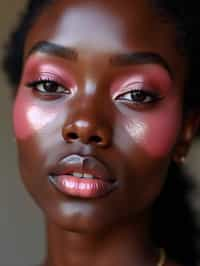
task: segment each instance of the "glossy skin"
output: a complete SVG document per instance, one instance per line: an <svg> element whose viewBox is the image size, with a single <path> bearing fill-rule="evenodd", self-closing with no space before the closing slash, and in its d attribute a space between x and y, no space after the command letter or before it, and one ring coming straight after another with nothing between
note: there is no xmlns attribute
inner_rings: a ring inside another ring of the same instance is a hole
<svg viewBox="0 0 200 266"><path fill-rule="evenodd" d="M20 168L23 180L27 188L46 216L49 250L46 266L79 265L151 265L155 265L158 258L149 238L148 227L152 204L161 192L170 162L179 150L185 150L193 135L193 125L189 121L185 127L182 110L184 76L187 70L185 61L176 49L176 33L173 25L163 23L156 12L150 8L145 0L127 1L125 6L119 1L68 1L60 0L44 10L35 23L27 38L24 59L24 69L14 107L14 128L18 143ZM117 184L116 188L105 197L88 199L63 195L49 181L48 176L64 157L73 154L93 157L104 163ZM149 52L159 55L169 65L170 71L160 63L153 61L133 62L129 64L119 59L119 55L141 52ZM66 48L73 48L72 53L62 53L32 50L35 45L43 41L47 41ZM56 94L43 92L45 82L40 79L58 83L57 89L61 89ZM129 92L134 90L133 99ZM136 94L137 90L145 92ZM174 265L168 261L168 265ZM64 253L65 248L69 251Z"/></svg>

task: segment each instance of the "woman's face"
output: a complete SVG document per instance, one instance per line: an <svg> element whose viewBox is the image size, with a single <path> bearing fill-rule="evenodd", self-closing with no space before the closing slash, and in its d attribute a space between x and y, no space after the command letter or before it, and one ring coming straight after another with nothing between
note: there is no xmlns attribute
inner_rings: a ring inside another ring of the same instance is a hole
<svg viewBox="0 0 200 266"><path fill-rule="evenodd" d="M145 1L137 0L126 1L126 5L121 1L92 0L92 1L59 0L45 8L29 33L25 44L24 67L14 107L14 128L18 143L20 167L23 180L28 190L49 219L59 225L71 230L97 231L116 225L132 221L140 214L149 208L160 192L176 145L179 140L182 123L182 92L185 70L185 64L176 46L176 34L173 25L163 21Z"/></svg>

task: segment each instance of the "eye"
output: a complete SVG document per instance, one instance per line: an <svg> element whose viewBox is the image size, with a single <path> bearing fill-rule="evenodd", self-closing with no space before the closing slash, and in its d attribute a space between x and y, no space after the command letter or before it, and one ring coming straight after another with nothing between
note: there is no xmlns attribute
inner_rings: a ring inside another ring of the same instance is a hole
<svg viewBox="0 0 200 266"><path fill-rule="evenodd" d="M51 80L37 80L39 81L34 81L27 84L27 87L32 88L34 91L44 95L53 95L66 94L70 94L70 89L68 88L66 88L58 83L58 82Z"/></svg>
<svg viewBox="0 0 200 266"><path fill-rule="evenodd" d="M138 104L143 104L152 103L160 99L161 97L155 93L143 90L132 90L130 91L117 96L116 99L116 100L120 100L132 102Z"/></svg>
<svg viewBox="0 0 200 266"><path fill-rule="evenodd" d="M134 82L126 85L121 88L115 95L114 100L120 101L124 103L130 104L139 108L139 107L143 108L149 105L151 105L151 106L163 98L163 95L161 95L159 90L153 87L148 86L142 82Z"/></svg>

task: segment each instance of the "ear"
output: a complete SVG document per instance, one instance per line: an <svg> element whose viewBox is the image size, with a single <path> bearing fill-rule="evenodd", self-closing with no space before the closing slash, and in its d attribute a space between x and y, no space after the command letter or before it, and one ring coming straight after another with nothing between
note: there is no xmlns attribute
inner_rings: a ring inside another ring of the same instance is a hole
<svg viewBox="0 0 200 266"><path fill-rule="evenodd" d="M192 111L189 113L185 114L184 118L183 119L183 125L180 134L179 139L175 147L173 155L173 158L176 163L180 164L184 162L190 148L192 141L197 133L198 130L200 126L200 112L198 111Z"/></svg>

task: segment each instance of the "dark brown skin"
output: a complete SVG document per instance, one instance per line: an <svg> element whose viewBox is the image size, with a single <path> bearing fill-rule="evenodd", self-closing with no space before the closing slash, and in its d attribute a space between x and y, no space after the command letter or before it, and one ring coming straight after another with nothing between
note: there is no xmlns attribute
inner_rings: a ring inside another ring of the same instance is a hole
<svg viewBox="0 0 200 266"><path fill-rule="evenodd" d="M20 168L23 180L28 190L45 214L48 240L48 251L44 266L111 266L156 265L159 258L158 250L153 245L150 238L149 225L152 204L159 195L164 184L168 167L171 160L178 160L185 156L197 126L197 118L191 115L187 120L183 115L182 110L184 77L187 72L186 61L176 50L176 34L173 23L164 24L154 10L144 0L116 1L94 0L90 1L58 0L44 11L35 23L27 38L24 57L24 69L14 108L14 127L18 143ZM117 183L115 190L103 197L89 199L64 195L49 182L48 176L59 164L62 158L72 154L90 156L104 163ZM144 60L138 64L134 61L129 64L119 59L119 55L138 52L150 52L160 56L168 64L169 70L161 62ZM43 40L65 48L73 48L72 53L42 52L32 48ZM49 79L58 83L62 92L40 92L42 83L31 87L30 83L41 79ZM136 89L147 91L144 98L140 93L138 98L130 99L130 91ZM170 266L176 265L168 259L165 265ZM75 139L68 133L74 133Z"/></svg>

